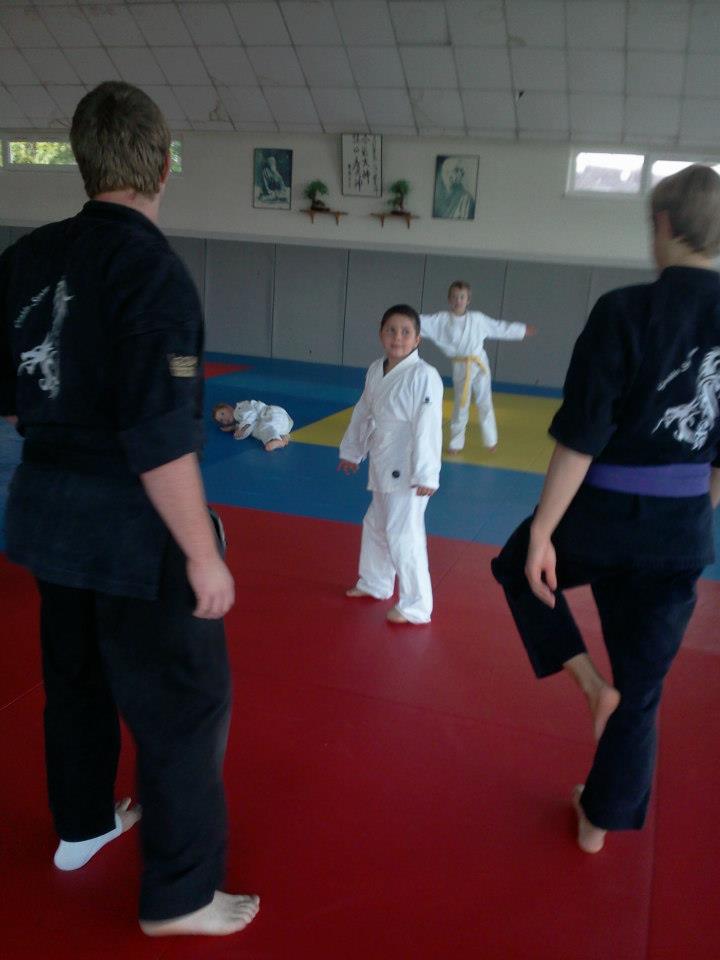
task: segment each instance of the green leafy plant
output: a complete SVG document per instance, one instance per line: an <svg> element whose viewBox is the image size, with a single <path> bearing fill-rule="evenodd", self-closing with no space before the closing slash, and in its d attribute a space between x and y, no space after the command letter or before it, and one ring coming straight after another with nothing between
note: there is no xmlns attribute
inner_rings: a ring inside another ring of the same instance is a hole
<svg viewBox="0 0 720 960"><path fill-rule="evenodd" d="M321 210L327 209L326 204L319 198L327 195L329 191L327 186L323 181L317 180L313 180L307 184L302 194L310 201L312 209Z"/></svg>
<svg viewBox="0 0 720 960"><path fill-rule="evenodd" d="M394 213L405 213L404 203L407 196L411 192L411 187L408 181L403 179L399 179L390 184L388 189L391 196L387 202Z"/></svg>

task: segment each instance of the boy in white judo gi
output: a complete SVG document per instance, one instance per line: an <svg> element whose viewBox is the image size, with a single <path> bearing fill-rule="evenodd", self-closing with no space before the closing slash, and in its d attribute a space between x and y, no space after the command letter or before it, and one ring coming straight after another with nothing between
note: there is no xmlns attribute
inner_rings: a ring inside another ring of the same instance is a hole
<svg viewBox="0 0 720 960"><path fill-rule="evenodd" d="M492 403L490 365L484 346L485 339L519 340L535 334L536 326L492 319L479 311L468 311L471 295L471 285L464 281L454 281L448 289L449 310L430 315L421 315L423 337L432 341L453 361L454 406L450 426L449 453L458 453L464 448L471 396L476 402L483 444L492 452L496 449L498 438L494 409Z"/></svg>
<svg viewBox="0 0 720 960"><path fill-rule="evenodd" d="M214 406L212 412L213 419L223 432L233 432L233 438L239 440L252 436L263 444L266 451L270 452L288 445L293 422L286 411L279 406L269 405L257 400L240 401L233 407L228 403L219 403Z"/></svg>
<svg viewBox="0 0 720 960"><path fill-rule="evenodd" d="M432 592L428 563L424 516L429 497L438 489L441 461L443 384L437 370L419 358L420 322L417 312L407 305L397 305L386 311L381 321L380 338L386 356L375 361L367 372L364 390L340 446L339 468L347 475L356 472L359 464L369 455L369 486L373 499L364 519L357 585L346 592L349 597L370 596L380 600L392 597L397 574L400 600L386 615L394 623L429 623L432 610Z"/></svg>

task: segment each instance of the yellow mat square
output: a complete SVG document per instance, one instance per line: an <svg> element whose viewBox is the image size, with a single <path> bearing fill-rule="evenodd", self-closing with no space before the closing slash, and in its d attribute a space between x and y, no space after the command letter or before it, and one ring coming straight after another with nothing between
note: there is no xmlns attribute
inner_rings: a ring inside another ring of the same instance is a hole
<svg viewBox="0 0 720 960"><path fill-rule="evenodd" d="M476 409L472 407L465 448L458 454L449 455L444 451L443 458L449 461L536 473L545 472L554 443L547 433L548 426L561 401L557 399L498 392L493 397L498 427L499 439L497 450L491 454L482 445L478 426ZM353 413L350 407L293 432L293 441L328 446L338 446ZM453 404L453 390L445 392L443 408L443 430L445 443L447 442L449 422Z"/></svg>

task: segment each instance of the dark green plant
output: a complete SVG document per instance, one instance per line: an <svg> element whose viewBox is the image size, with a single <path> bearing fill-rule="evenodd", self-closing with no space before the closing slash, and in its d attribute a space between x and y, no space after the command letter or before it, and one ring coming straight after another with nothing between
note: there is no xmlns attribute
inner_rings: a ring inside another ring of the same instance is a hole
<svg viewBox="0 0 720 960"><path fill-rule="evenodd" d="M307 184L302 194L310 201L312 207L324 209L325 205L319 198L328 194L328 187L323 181L317 180L313 180Z"/></svg>
<svg viewBox="0 0 720 960"><path fill-rule="evenodd" d="M411 186L407 180L399 179L390 184L388 190L391 195L388 201L388 205L396 212L404 212L404 205L405 199L411 190Z"/></svg>

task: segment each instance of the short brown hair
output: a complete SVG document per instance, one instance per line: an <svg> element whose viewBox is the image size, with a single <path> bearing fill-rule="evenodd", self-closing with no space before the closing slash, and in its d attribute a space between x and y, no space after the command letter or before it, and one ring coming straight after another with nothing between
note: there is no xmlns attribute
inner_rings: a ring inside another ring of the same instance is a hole
<svg viewBox="0 0 720 960"><path fill-rule="evenodd" d="M448 289L448 299L452 293L454 289L462 290L466 290L470 295L471 291L471 286L468 282L460 280L456 280L451 283Z"/></svg>
<svg viewBox="0 0 720 960"><path fill-rule="evenodd" d="M416 334L420 336L420 318L416 310L412 307L406 304L397 304L387 309L381 318L380 329L382 331L385 325L393 315L399 315L411 320L415 328Z"/></svg>
<svg viewBox="0 0 720 960"><path fill-rule="evenodd" d="M70 134L71 145L81 173L87 194L91 198L105 192L127 189L132 189L145 196L152 197L159 192L171 140L170 131L160 110L151 98L138 88L126 83L113 81L100 84L81 100L74 113Z"/></svg>
<svg viewBox="0 0 720 960"><path fill-rule="evenodd" d="M668 213L673 235L683 240L694 252L714 256L720 251L720 176L710 167L699 164L693 164L662 180L656 185L651 194L651 208L653 216L664 210Z"/></svg>
<svg viewBox="0 0 720 960"><path fill-rule="evenodd" d="M222 409L226 408L233 412L234 410L233 406L229 403L225 402L220 402L215 404L212 408L212 417L214 421L216 413Z"/></svg>

